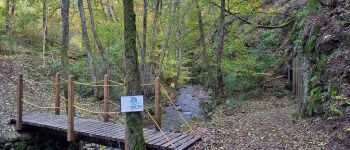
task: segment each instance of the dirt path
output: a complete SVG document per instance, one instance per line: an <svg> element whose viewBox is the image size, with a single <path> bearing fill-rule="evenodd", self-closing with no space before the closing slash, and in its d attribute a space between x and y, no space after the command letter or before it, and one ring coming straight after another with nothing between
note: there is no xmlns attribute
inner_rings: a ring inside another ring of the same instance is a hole
<svg viewBox="0 0 350 150"><path fill-rule="evenodd" d="M197 127L196 132L201 134L203 137L203 141L194 148L198 149L270 149L350 149L350 138L349 133L346 133L345 128L349 126L350 121L349 117L344 120L340 121L333 120L325 121L319 118L295 120L293 116L295 113L297 105L291 102L290 98L287 97L282 99L273 98L261 101L252 101L244 104L239 108L235 110L235 114L231 116L226 116L224 112L222 112L214 116L213 120L209 123L201 122Z"/></svg>

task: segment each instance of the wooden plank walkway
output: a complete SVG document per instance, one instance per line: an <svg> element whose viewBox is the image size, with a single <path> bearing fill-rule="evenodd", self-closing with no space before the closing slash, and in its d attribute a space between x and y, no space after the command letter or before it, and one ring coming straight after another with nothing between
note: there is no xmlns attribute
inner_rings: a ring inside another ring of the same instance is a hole
<svg viewBox="0 0 350 150"><path fill-rule="evenodd" d="M125 129L124 125L108 122L104 122L93 120L87 119L83 119L75 117L74 120L74 131L76 136L79 137L85 136L86 137L93 138L97 140L106 140L111 142L121 143L125 143ZM148 149L173 149L180 150L189 148L193 144L198 141L202 138L199 136L180 133L171 133L167 132L165 133L170 140L170 142L164 137L162 133L154 130L148 129L144 129L144 135L146 144ZM23 117L23 127L34 127L44 129L50 129L56 131L60 131L65 133L67 129L67 116L50 114L37 114L33 115L28 115Z"/></svg>

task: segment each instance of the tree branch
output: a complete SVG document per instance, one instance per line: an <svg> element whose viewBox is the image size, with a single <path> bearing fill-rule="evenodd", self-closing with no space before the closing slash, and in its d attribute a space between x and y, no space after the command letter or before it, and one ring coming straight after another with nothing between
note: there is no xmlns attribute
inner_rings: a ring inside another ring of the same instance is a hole
<svg viewBox="0 0 350 150"><path fill-rule="evenodd" d="M240 20L244 23L250 25L252 25L258 28L271 29L279 28L283 28L289 25L292 22L288 19L287 19L288 21L284 23L280 24L282 25L273 26L257 25L256 25L245 19L241 17L236 13L234 13L226 9L224 9L225 12L233 16L239 20ZM217 4L213 2L211 2L212 4L213 5L221 9L221 7Z"/></svg>

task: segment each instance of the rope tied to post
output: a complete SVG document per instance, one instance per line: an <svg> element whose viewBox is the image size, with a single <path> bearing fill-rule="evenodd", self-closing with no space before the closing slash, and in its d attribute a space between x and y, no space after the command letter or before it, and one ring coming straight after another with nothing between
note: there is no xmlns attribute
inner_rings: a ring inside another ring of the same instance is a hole
<svg viewBox="0 0 350 150"><path fill-rule="evenodd" d="M174 146L169 137L167 136L166 135L155 120L150 113L146 107L145 108L145 109L148 115L152 120L157 127L158 129L159 127L159 130L167 140L172 146L173 148Z"/></svg>
<svg viewBox="0 0 350 150"><path fill-rule="evenodd" d="M21 99L21 101L23 101L25 103L38 108L41 109L54 109L61 108L65 108L66 106L57 107L47 106L40 106L31 102L27 101L29 100Z"/></svg>

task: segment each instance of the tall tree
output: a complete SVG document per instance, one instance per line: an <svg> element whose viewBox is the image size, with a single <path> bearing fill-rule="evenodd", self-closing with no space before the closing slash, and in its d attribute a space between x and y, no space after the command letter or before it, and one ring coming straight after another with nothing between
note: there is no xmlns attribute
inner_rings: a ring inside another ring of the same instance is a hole
<svg viewBox="0 0 350 150"><path fill-rule="evenodd" d="M10 9L10 0L6 0L5 11L6 17L5 15L6 19L6 32L7 36L10 36L11 28L11 27L10 23L11 25L10 20L10 11L9 13Z"/></svg>
<svg viewBox="0 0 350 150"><path fill-rule="evenodd" d="M161 0L157 0L156 3L154 16L153 21L153 28L151 40L150 53L150 58L149 58L151 63L150 70L151 74L153 69L152 67L154 62L153 63L153 58L154 56L153 51L155 44L155 38L157 31L157 21L159 10Z"/></svg>
<svg viewBox="0 0 350 150"><path fill-rule="evenodd" d="M142 80L144 84L150 82L150 73L148 68L149 68L146 63L146 59L147 43L147 22L148 6L149 0L144 0L143 17L143 33L142 38L143 36L142 42L141 59L141 64ZM146 96L150 95L151 91L151 89L147 86L145 87L143 87L144 93Z"/></svg>
<svg viewBox="0 0 350 150"><path fill-rule="evenodd" d="M47 0L43 0L43 25L42 24L43 28L43 55L42 53L43 57L43 61L44 60L43 64L45 67L45 54L47 46L46 44L48 31L47 28Z"/></svg>
<svg viewBox="0 0 350 150"><path fill-rule="evenodd" d="M160 77L160 73L161 74L164 61L166 54L170 46L169 47L169 42L172 35L173 25L174 20L170 19L169 20L167 35L165 41L165 45L164 43L163 48L162 55L163 53L161 60L158 70L158 73L157 73ZM179 1L177 0L175 0L174 5L169 9L171 9L170 11L173 16L176 13L177 7L179 3ZM172 0L170 2L170 4L172 4ZM175 17L171 17L169 18L173 18Z"/></svg>
<svg viewBox="0 0 350 150"><path fill-rule="evenodd" d="M15 12L16 4L15 0L12 0L11 9L11 20L13 24L14 16Z"/></svg>
<svg viewBox="0 0 350 150"><path fill-rule="evenodd" d="M115 21L113 14L114 14L114 11L112 6L110 0L107 0L107 6L109 14L110 17L112 21Z"/></svg>
<svg viewBox="0 0 350 150"><path fill-rule="evenodd" d="M87 29L85 13L84 8L83 0L78 0L78 6L80 15L82 31L82 37L84 48L86 48L86 54L88 61L89 67L91 71L91 78L93 86L94 96L97 97L98 97L98 90L96 86L97 79L96 75L97 73L96 69L92 55L90 42Z"/></svg>
<svg viewBox="0 0 350 150"><path fill-rule="evenodd" d="M61 61L63 66L63 70L65 77L69 77L67 76L70 75L69 66L68 54L69 44L70 37L69 39L69 5L70 1L68 0L62 0L61 11L61 17L62 21L61 22L62 26L61 51ZM64 88L64 95L67 100L68 98L68 93L67 88ZM66 101L66 106L68 106L68 104ZM66 110L68 110L68 107L66 107Z"/></svg>
<svg viewBox="0 0 350 150"><path fill-rule="evenodd" d="M92 6L91 4L91 0L87 0L88 4L88 8L90 16L91 25L94 38L96 43L99 50L99 51L101 58L101 62L103 69L103 74L108 74L108 69L107 60L105 56L105 52L103 47L102 44L102 43L97 33L97 31L94 17L93 12Z"/></svg>
<svg viewBox="0 0 350 150"><path fill-rule="evenodd" d="M225 25L225 0L221 0L221 8L219 32L220 30L220 37L218 46L216 52L216 90L216 96L218 97L222 97L223 95L223 86L224 88L223 77L222 68L221 66L224 49Z"/></svg>
<svg viewBox="0 0 350 150"><path fill-rule="evenodd" d="M139 67L138 60L138 55L136 47L136 16L134 12L133 0L123 0L124 10L124 43L125 47L124 54L124 61L126 76L125 75L126 93L128 95L137 95L141 94L140 77ZM126 126L127 126L125 139L126 147L125 145L126 150L144 150L146 149L144 140L142 122L142 116L141 112L132 112L130 113L126 113Z"/></svg>
<svg viewBox="0 0 350 150"><path fill-rule="evenodd" d="M177 63L176 72L176 77L175 88L178 89L179 89L180 85L181 67L182 63L182 55L183 47L181 43L177 43L176 54ZM186 23L185 21L186 19L184 14L181 21L181 26L179 30L178 31L178 35L180 38L185 34L186 30Z"/></svg>
<svg viewBox="0 0 350 150"><path fill-rule="evenodd" d="M206 69L208 65L206 65L210 62L209 61L206 45L205 40L204 27L203 23L202 14L199 4L199 0L195 0L196 7L197 9L197 13L198 25L200 34L199 41L202 52L203 57L202 62L203 62L202 66L203 64L203 69Z"/></svg>
<svg viewBox="0 0 350 150"><path fill-rule="evenodd" d="M104 0L100 0L100 5L102 9L103 14L105 18L106 20L107 18L107 16L105 10L105 6L104 8L105 3Z"/></svg>

